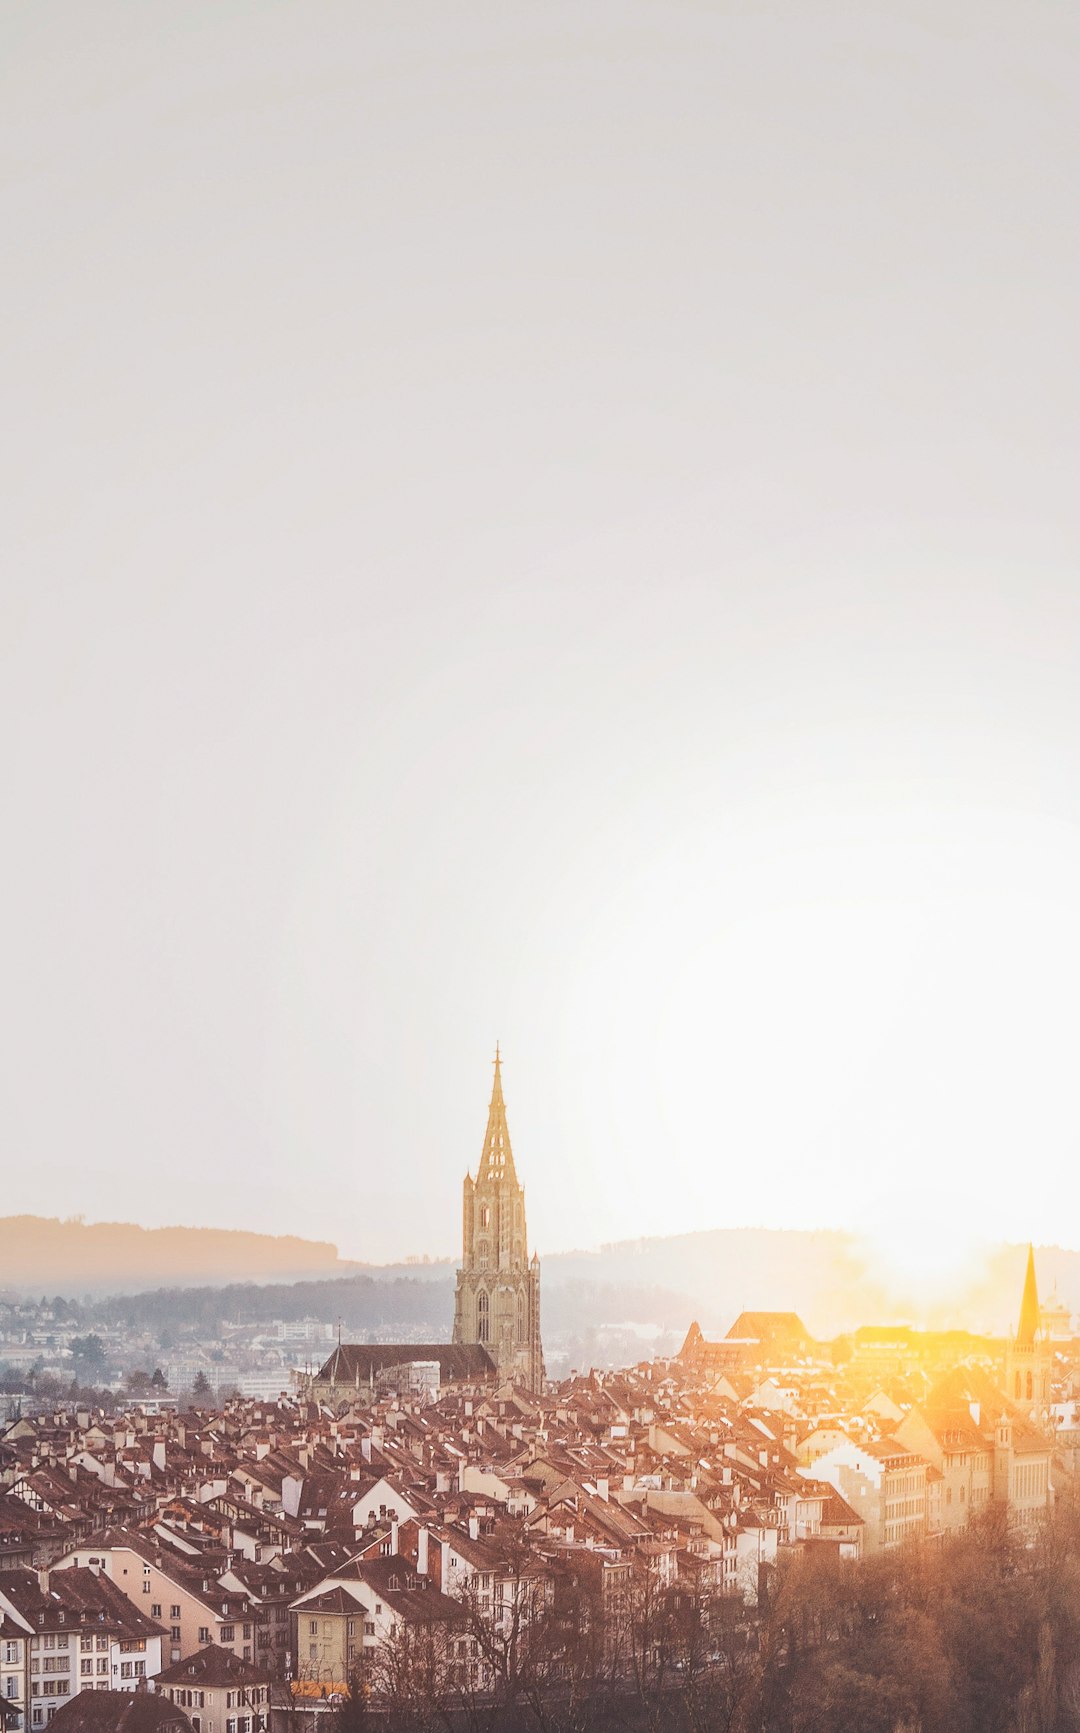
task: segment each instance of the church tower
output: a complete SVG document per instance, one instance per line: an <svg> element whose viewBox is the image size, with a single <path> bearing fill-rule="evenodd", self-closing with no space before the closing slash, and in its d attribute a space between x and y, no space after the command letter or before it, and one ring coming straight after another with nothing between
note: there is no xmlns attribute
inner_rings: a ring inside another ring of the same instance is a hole
<svg viewBox="0 0 1080 1733"><path fill-rule="evenodd" d="M1005 1371L1005 1393L1016 1406L1037 1422L1044 1421L1049 1409L1051 1397L1050 1380L1052 1348L1042 1322L1038 1294L1033 1248L1030 1244L1018 1328L1015 1338L1006 1348Z"/></svg>
<svg viewBox="0 0 1080 1733"><path fill-rule="evenodd" d="M502 1377L535 1392L541 1391L545 1373L540 1331L539 1300L539 1259L528 1256L524 1192L517 1178L508 1131L501 1076L501 1059L497 1046L493 1086L485 1137L476 1179L466 1174L463 1190L463 1256L457 1276L453 1343L482 1345L488 1349Z"/></svg>

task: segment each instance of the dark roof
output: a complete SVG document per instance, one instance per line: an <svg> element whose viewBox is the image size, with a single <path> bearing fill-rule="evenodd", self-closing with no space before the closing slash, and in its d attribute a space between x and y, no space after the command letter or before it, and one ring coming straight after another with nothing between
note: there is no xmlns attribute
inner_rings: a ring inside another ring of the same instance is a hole
<svg viewBox="0 0 1080 1733"><path fill-rule="evenodd" d="M131 1692L82 1690L58 1710L50 1725L60 1733L190 1733L190 1724L184 1712L167 1699L144 1691Z"/></svg>
<svg viewBox="0 0 1080 1733"><path fill-rule="evenodd" d="M379 1371L418 1361L438 1361L441 1382L493 1382L497 1375L497 1367L489 1351L480 1344L430 1344L398 1343L394 1344L339 1344L316 1376L318 1381L335 1381L340 1384L367 1384Z"/></svg>
<svg viewBox="0 0 1080 1733"><path fill-rule="evenodd" d="M155 1685L182 1686L194 1684L211 1688L224 1686L266 1684L270 1675L257 1666L242 1660L231 1651L211 1642L156 1675Z"/></svg>
<svg viewBox="0 0 1080 1733"><path fill-rule="evenodd" d="M423 1623L443 1622L456 1623L465 1619L466 1611L461 1602L449 1597L433 1586L428 1578L416 1576L411 1561L395 1556L385 1558L357 1560L347 1573L364 1581L382 1597L391 1608L408 1622Z"/></svg>
<svg viewBox="0 0 1080 1733"><path fill-rule="evenodd" d="M355 1597L339 1586L327 1590L311 1599L302 1601L299 1610L305 1615L312 1611L353 1616L362 1610Z"/></svg>

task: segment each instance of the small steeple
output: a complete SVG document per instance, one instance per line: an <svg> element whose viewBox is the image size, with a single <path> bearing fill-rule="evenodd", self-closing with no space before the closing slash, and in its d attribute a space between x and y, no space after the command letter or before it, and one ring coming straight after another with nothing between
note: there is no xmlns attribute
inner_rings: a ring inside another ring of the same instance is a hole
<svg viewBox="0 0 1080 1733"><path fill-rule="evenodd" d="M477 1177L477 1185L486 1180L507 1178L516 1183L516 1176L507 1123L501 1076L501 1054L498 1042L495 1053L493 1086L486 1131Z"/></svg>
<svg viewBox="0 0 1080 1733"><path fill-rule="evenodd" d="M1041 1318L1038 1294L1033 1247L1029 1242L1028 1258L1019 1323L1016 1340L1018 1346L1033 1346L1040 1332L1041 1326Z"/></svg>

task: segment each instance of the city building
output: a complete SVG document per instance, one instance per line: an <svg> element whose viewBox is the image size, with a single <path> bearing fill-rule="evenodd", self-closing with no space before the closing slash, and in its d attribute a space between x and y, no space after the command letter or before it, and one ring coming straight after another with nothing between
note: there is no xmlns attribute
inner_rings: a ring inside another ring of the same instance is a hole
<svg viewBox="0 0 1080 1733"><path fill-rule="evenodd" d="M211 1643L169 1667L158 1675L155 1692L185 1713L194 1733L258 1733L268 1725L271 1687L270 1673Z"/></svg>
<svg viewBox="0 0 1080 1733"><path fill-rule="evenodd" d="M517 1177L510 1140L501 1077L501 1058L497 1047L494 1065L494 1080L483 1147L475 1181L468 1172L463 1183L463 1254L456 1285L453 1339L456 1344L478 1344L493 1355L501 1377L536 1392L543 1388L545 1372L540 1327L540 1272L538 1256L528 1254L524 1190Z"/></svg>

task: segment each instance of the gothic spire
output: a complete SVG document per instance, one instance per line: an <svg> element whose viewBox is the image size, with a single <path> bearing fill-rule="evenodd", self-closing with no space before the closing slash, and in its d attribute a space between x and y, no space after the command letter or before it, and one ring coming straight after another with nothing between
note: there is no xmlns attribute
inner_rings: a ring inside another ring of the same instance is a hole
<svg viewBox="0 0 1080 1733"><path fill-rule="evenodd" d="M1033 1346L1040 1332L1041 1320L1033 1247L1029 1242L1028 1258L1019 1323L1016 1340L1018 1346Z"/></svg>
<svg viewBox="0 0 1080 1733"><path fill-rule="evenodd" d="M477 1185L486 1180L500 1180L505 1177L517 1184L502 1089L500 1048L497 1042L494 1064L494 1079L483 1149L477 1176Z"/></svg>

